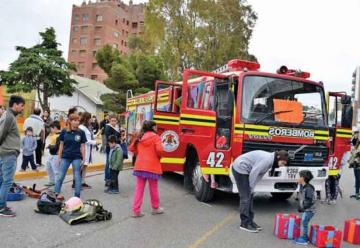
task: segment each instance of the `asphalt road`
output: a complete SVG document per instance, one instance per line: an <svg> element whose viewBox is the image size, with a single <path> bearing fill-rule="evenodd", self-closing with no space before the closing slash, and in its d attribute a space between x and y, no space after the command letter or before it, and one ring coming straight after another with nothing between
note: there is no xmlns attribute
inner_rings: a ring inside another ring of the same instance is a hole
<svg viewBox="0 0 360 248"><path fill-rule="evenodd" d="M260 234L252 234L239 230L238 197L234 195L217 192L215 201L210 204L199 203L193 195L186 192L182 187L182 177L174 174L165 175L160 182L160 196L162 204L166 211L164 215L154 216L150 214L149 198L147 193L144 200L143 209L145 216L139 219L130 218L130 213L134 184L134 179L130 171L123 171L120 176L120 184L121 194L117 195L104 194L103 175L92 174L88 179L88 183L94 188L82 192L82 199L96 198L100 200L106 209L110 210L114 215L111 221L70 226L56 216L39 215L33 212L36 201L30 198L20 202L13 202L9 204L17 213L17 218L0 218L0 248L35 247L79 247L134 247L138 248L187 247L191 248L204 247L235 247L248 248L279 247L299 247L287 240L280 240L273 236L274 215L279 212L288 213L295 212L297 208L295 197L285 202L274 201L268 195L259 195L255 199L256 222L265 228ZM339 200L337 205L331 206L319 203L316 214L311 223L336 225L342 230L344 220L351 217L360 217L360 202L349 198L353 190L353 178L352 171L346 170L341 181L344 192L344 198ZM69 182L63 186L63 192L67 198L73 194ZM40 185L48 180L45 179L35 181ZM351 247L353 246L343 242L342 247ZM28 180L23 184L32 184Z"/></svg>

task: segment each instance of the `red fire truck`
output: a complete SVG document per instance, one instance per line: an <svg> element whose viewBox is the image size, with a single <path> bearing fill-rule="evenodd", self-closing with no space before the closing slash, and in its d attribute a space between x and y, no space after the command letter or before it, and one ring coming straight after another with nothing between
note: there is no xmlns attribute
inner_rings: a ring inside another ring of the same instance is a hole
<svg viewBox="0 0 360 248"><path fill-rule="evenodd" d="M275 73L259 72L260 64L236 59L231 61L214 72L207 72L189 69L184 70L182 82L156 82L155 91L128 99L128 133L140 130L143 119L152 119L157 123L159 134L163 143L165 154L161 160L164 171L182 172L184 176L184 183L187 188L194 190L197 199L205 202L212 199L214 191L206 177L216 181L218 190L237 193L237 187L230 168L233 160L239 155L254 150L274 151L279 150L288 150L290 157L289 166L268 174L256 185L255 192L267 192L280 199L288 199L297 189L296 177L299 171L305 169L311 170L314 176L313 183L317 191L321 190L327 177L329 169L338 170L343 155L350 147L352 117L351 98L344 93L333 92L329 94L335 104L330 114L332 122L329 122L328 109L323 83L309 80L310 73L292 70L283 66Z"/></svg>

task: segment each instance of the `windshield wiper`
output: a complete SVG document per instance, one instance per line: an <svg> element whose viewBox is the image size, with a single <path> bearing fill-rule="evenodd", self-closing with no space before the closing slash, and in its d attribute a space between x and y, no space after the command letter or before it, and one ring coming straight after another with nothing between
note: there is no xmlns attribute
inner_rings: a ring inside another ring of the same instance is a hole
<svg viewBox="0 0 360 248"><path fill-rule="evenodd" d="M255 124L258 124L270 116L278 114L283 113L293 112L295 110L281 110L283 111L278 111L269 113L255 121Z"/></svg>

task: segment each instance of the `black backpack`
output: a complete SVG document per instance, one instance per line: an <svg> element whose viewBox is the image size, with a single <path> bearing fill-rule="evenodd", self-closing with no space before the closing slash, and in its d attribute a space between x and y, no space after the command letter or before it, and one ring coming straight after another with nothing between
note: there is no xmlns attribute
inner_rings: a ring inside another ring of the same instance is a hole
<svg viewBox="0 0 360 248"><path fill-rule="evenodd" d="M50 214L55 215L59 214L61 209L63 205L63 202L58 200L57 201L56 193L51 190L46 190L41 194L40 198L37 202L37 209L35 209L35 212L43 214Z"/></svg>

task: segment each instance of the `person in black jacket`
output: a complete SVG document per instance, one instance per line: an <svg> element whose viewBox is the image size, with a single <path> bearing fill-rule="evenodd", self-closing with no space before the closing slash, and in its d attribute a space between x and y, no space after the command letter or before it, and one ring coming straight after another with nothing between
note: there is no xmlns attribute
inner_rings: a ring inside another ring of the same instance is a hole
<svg viewBox="0 0 360 248"><path fill-rule="evenodd" d="M105 148L106 156L105 176L106 187L107 186L108 187L111 180L110 170L108 160L109 159L110 147L107 141L108 141L108 138L113 135L115 137L116 143L116 144L120 144L120 129L118 125L118 120L116 115L113 114L109 116L109 124L106 125L104 134L105 138L106 150Z"/></svg>
<svg viewBox="0 0 360 248"><path fill-rule="evenodd" d="M315 205L316 197L315 190L314 186L310 183L313 177L311 171L307 170L303 170L299 172L299 177L298 182L300 186L299 197L299 207L298 211L302 213L301 230L303 235L294 241L296 244L303 245L307 245L309 241L308 234L308 227L310 221L314 215L315 211Z"/></svg>
<svg viewBox="0 0 360 248"><path fill-rule="evenodd" d="M100 123L99 127L101 132L102 140L102 145L100 151L101 152L105 152L105 149L107 145L106 141L105 132L106 126L109 122L109 116L107 112L104 112L104 118Z"/></svg>

